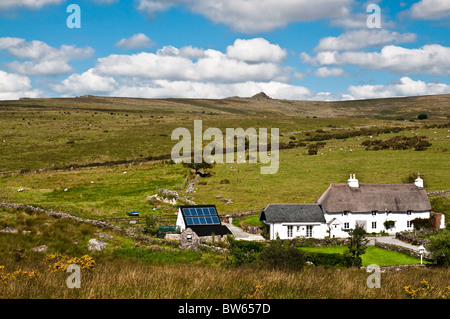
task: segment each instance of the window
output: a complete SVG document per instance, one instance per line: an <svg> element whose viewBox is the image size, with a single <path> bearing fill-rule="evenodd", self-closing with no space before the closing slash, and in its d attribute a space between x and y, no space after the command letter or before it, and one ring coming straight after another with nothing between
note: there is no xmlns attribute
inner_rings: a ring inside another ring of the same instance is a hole
<svg viewBox="0 0 450 319"><path fill-rule="evenodd" d="M350 227L349 228L349 223L347 222L345 223L344 224L344 229L349 229Z"/></svg>
<svg viewBox="0 0 450 319"><path fill-rule="evenodd" d="M307 225L306 228L306 237L312 237L312 232L313 226L311 225Z"/></svg>
<svg viewBox="0 0 450 319"><path fill-rule="evenodd" d="M297 226L297 232L301 231L300 230L300 226Z"/></svg>
<svg viewBox="0 0 450 319"><path fill-rule="evenodd" d="M287 226L287 237L292 237L293 235L293 226Z"/></svg>
<svg viewBox="0 0 450 319"><path fill-rule="evenodd" d="M346 216L349 214L349 211L344 211L343 215Z"/></svg>
<svg viewBox="0 0 450 319"><path fill-rule="evenodd" d="M407 221L407 227L410 228L413 226L412 221Z"/></svg>
<svg viewBox="0 0 450 319"><path fill-rule="evenodd" d="M375 216L377 213L377 211L372 211L372 215Z"/></svg>
<svg viewBox="0 0 450 319"><path fill-rule="evenodd" d="M376 229L376 225L377 223L376 222L372 222L372 229Z"/></svg>
<svg viewBox="0 0 450 319"><path fill-rule="evenodd" d="M411 215L411 210L408 210L407 213L407 215Z"/></svg>

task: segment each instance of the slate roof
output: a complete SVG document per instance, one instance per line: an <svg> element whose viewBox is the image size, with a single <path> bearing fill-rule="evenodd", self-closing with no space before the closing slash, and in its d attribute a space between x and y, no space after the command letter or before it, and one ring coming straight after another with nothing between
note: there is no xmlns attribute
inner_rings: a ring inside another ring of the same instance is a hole
<svg viewBox="0 0 450 319"><path fill-rule="evenodd" d="M317 222L324 223L326 222L323 211L320 205L316 204L270 204L261 210L259 221L265 221L269 223L294 222Z"/></svg>
<svg viewBox="0 0 450 319"><path fill-rule="evenodd" d="M217 235L221 235L221 236L229 234L233 234L231 232L226 226L222 225L202 225L198 226L188 226L188 228L191 228L199 237L206 236L211 236L212 234Z"/></svg>
<svg viewBox="0 0 450 319"><path fill-rule="evenodd" d="M377 211L381 212L388 211L393 212L422 211L428 211L432 209L425 189L414 184L377 184L359 183L359 187L351 187L346 183L336 183L331 185L319 198L316 203L323 206L327 213L332 213L348 211L353 212L366 212Z"/></svg>

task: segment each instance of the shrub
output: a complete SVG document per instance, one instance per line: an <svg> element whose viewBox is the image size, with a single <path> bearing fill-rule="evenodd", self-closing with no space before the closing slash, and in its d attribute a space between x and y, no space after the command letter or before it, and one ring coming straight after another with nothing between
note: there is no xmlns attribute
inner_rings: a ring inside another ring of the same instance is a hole
<svg viewBox="0 0 450 319"><path fill-rule="evenodd" d="M227 258L228 264L237 266L255 261L263 250L266 243L261 242L245 241L239 241L235 240L228 236L228 240L230 244L230 254Z"/></svg>
<svg viewBox="0 0 450 319"><path fill-rule="evenodd" d="M347 265L347 262L343 255L344 254L334 253L327 253L309 252L305 252L304 254L305 260L311 262L316 266L328 266L343 267Z"/></svg>
<svg viewBox="0 0 450 319"><path fill-rule="evenodd" d="M348 243L348 249L343 254L346 261L347 266L350 267L354 266L359 268L362 264L362 260L360 256L365 253L367 247L366 245L367 241L365 237L366 232L362 226L356 224L355 228L349 232L350 235Z"/></svg>
<svg viewBox="0 0 450 319"><path fill-rule="evenodd" d="M426 248L431 254L434 259L438 265L441 265L446 267L450 267L450 231L446 230L430 238L430 242Z"/></svg>
<svg viewBox="0 0 450 319"><path fill-rule="evenodd" d="M259 259L264 265L272 268L286 270L301 270L305 264L305 258L303 252L296 248L292 246L288 246L284 245L281 241L273 241L260 253Z"/></svg>
<svg viewBox="0 0 450 319"><path fill-rule="evenodd" d="M386 220L383 224L386 230L388 230L392 228L393 226L394 228L395 222L396 221L390 220Z"/></svg>
<svg viewBox="0 0 450 319"><path fill-rule="evenodd" d="M432 222L431 217L429 218L416 218L411 221L413 225L416 230L425 229L430 229L432 225Z"/></svg>
<svg viewBox="0 0 450 319"><path fill-rule="evenodd" d="M384 141L379 139L373 140L365 140L360 144L367 150L381 150L385 149L398 150L414 149L416 151L420 151L424 150L433 145L426 140L427 136L415 136L411 137L401 136L395 136Z"/></svg>
<svg viewBox="0 0 450 319"><path fill-rule="evenodd" d="M157 235L158 233L158 229L157 220L155 216L146 216L145 220L144 229L144 233L152 235Z"/></svg>
<svg viewBox="0 0 450 319"><path fill-rule="evenodd" d="M428 119L428 115L423 113L424 114L419 114L418 116L418 120L421 120Z"/></svg>

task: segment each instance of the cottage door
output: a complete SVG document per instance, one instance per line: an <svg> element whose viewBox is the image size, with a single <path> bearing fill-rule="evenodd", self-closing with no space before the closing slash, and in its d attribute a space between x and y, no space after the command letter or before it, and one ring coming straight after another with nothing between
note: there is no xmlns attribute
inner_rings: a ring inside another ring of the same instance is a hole
<svg viewBox="0 0 450 319"><path fill-rule="evenodd" d="M307 225L306 228L306 237L312 237L312 232L313 226L311 225Z"/></svg>

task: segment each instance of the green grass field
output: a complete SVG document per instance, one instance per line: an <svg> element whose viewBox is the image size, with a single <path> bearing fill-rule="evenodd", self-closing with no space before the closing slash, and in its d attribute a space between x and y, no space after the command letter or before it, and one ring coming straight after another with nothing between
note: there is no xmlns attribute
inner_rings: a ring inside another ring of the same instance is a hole
<svg viewBox="0 0 450 319"><path fill-rule="evenodd" d="M177 206L146 199L162 188L174 190L198 204L215 204L220 214L251 210L258 212L269 203L313 203L333 183L344 183L352 172L363 183L404 183L407 177L420 171L428 191L450 190L449 170L450 132L449 121L450 95L436 96L358 101L324 102L275 100L257 101L240 98L217 100L173 99L138 99L94 97L0 101L0 201L27 204L69 213L83 218L98 219L126 216L126 211L139 211L141 216L156 215L176 216ZM18 229L18 234L0 234L0 263L2 276L21 270L38 270L42 275L38 281L10 280L7 285L0 284L0 295L12 298L254 298L257 290L260 298L409 298L402 287L406 285L418 286L424 278L443 289L449 282L449 272L445 269L420 270L412 269L385 275L382 290L366 289L366 271L354 269L332 270L317 267L297 273L227 267L225 255L208 251L184 252L170 245L147 245L122 234L67 220L50 218L22 211L0 210L0 228L11 227ZM193 193L185 193L185 181L191 171L182 165L170 163L170 151L177 141L170 139L174 128L184 127L192 131L194 120L203 120L203 128L216 127L225 132L225 128L280 128L280 143L303 142L304 146L279 150L279 172L271 175L260 175L261 163L217 164L210 170L211 176L198 179ZM66 277L48 272L47 254L58 253L78 257L89 253L86 243L100 231L114 235L104 252L91 254L98 266L94 272L86 274L85 289L76 291L60 288ZM423 135L433 145L424 151L404 150L367 151L360 145L364 140ZM418 263L417 259L370 246L363 258L363 264L393 265ZM450 195L430 196L433 209L446 214L446 221L450 220ZM324 135L350 132L348 137L331 137L323 139L324 147L319 149L317 155L308 155L307 146ZM251 225L260 225L256 214L239 220ZM32 252L33 246L49 245L47 253ZM366 134L364 129L382 129L387 131L380 134ZM417 121L417 115L426 112L429 120ZM322 247L323 251L341 250L345 247ZM22 234L23 230L32 232L27 235Z"/></svg>
<svg viewBox="0 0 450 319"><path fill-rule="evenodd" d="M368 246L365 254L361 256L363 265L366 266L373 264L381 266L401 265L418 264L420 263L420 259L397 252L388 250L373 246ZM332 246L328 247L303 247L299 249L307 251L325 253L337 253L342 254L346 250L346 246ZM425 261L426 264L430 262Z"/></svg>

